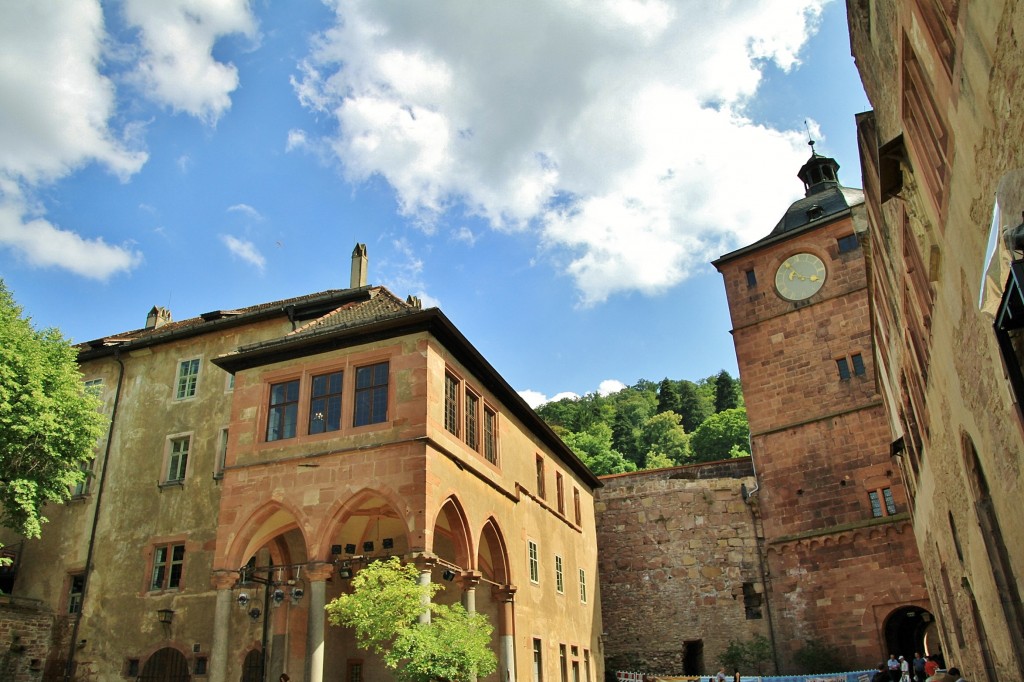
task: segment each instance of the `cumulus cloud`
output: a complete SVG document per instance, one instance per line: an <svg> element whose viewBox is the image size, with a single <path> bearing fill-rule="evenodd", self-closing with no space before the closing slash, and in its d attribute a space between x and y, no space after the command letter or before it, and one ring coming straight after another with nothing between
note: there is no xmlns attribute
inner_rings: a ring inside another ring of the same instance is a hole
<svg viewBox="0 0 1024 682"><path fill-rule="evenodd" d="M243 239L230 235L220 235L221 240L231 253L234 256L252 265L262 273L265 267L266 262L265 258L251 241Z"/></svg>
<svg viewBox="0 0 1024 682"><path fill-rule="evenodd" d="M116 113L115 86L100 70L105 34L100 3L86 0L73 3L55 2L5 3L0 28L0 42L4 47L0 62L0 243L33 267L59 267L88 278L105 280L116 273L130 271L142 261L141 254L131 247L107 244L102 238L87 238L49 222L33 197L40 186L59 179L88 164L98 163L124 181L142 168L148 156L138 143L141 126L131 123L116 129L110 124Z"/></svg>
<svg viewBox="0 0 1024 682"><path fill-rule="evenodd" d="M794 194L792 174L807 156L802 130L775 130L749 119L744 108L756 92L766 63L792 69L827 0L751 1L742 3L654 0L597 0L580 4L532 1L481 6L455 3L412 5L335 0L336 25L318 36L292 84L305 107L335 117L339 132L327 142L353 183L378 175L394 187L400 210L429 230L453 206L484 219L496 230L536 230L545 256L573 279L586 306L628 289L655 294L679 282L731 246L760 238ZM744 182L745 170L758 182Z"/></svg>
<svg viewBox="0 0 1024 682"><path fill-rule="evenodd" d="M0 244L17 252L30 266L43 268L58 267L87 278L104 281L115 274L132 270L142 262L142 254L127 245L120 246L108 244L101 238L84 238L74 232L62 229L44 218L38 211L27 205L16 184L8 180L0 180Z"/></svg>
<svg viewBox="0 0 1024 682"><path fill-rule="evenodd" d="M212 124L231 106L231 94L239 85L238 71L234 65L221 63L213 55L214 44L223 36L241 34L254 41L257 35L257 22L250 9L248 0L124 0L123 10L126 21L139 29L140 51L134 79L154 101L194 116Z"/></svg>
<svg viewBox="0 0 1024 682"><path fill-rule="evenodd" d="M618 380L612 379L602 381L599 385L598 390L599 395L606 396L615 393L627 388L626 384Z"/></svg>
<svg viewBox="0 0 1024 682"><path fill-rule="evenodd" d="M564 399L576 400L580 398L580 394L570 391L565 391L557 393L549 398L546 394L532 389L516 391L527 403L531 407L535 409L544 404L550 402L557 402ZM618 380L610 379L601 381L596 392L603 397L617 392L627 388L626 384Z"/></svg>
<svg viewBox="0 0 1024 682"><path fill-rule="evenodd" d="M41 0L37 2L5 2L0 27L0 44L4 45L0 68L0 173L30 185L57 179L88 163L98 162L123 179L139 171L147 158L146 152L132 146L134 129L116 131L108 124L115 111L115 86L99 70L105 36L102 12L98 2L86 0L72 3Z"/></svg>

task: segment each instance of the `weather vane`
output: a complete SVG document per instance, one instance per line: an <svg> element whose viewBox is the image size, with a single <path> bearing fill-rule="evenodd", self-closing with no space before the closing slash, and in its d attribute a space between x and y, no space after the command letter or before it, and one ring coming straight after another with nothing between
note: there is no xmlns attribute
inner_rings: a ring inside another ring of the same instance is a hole
<svg viewBox="0 0 1024 682"><path fill-rule="evenodd" d="M814 146L816 141L812 139L811 134L807 120L805 118L804 124L807 131L808 140L808 144L811 148L813 156L815 153Z"/></svg>

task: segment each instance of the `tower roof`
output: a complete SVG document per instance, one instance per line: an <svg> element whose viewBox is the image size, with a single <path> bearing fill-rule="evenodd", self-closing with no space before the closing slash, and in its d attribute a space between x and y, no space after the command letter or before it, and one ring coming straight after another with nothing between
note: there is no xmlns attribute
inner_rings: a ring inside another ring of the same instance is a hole
<svg viewBox="0 0 1024 682"><path fill-rule="evenodd" d="M814 149L811 141L812 154L797 173L805 188L805 197L792 204L772 231L768 237L776 236L826 219L864 201L863 190L843 187L838 180L839 165L834 159L818 154Z"/></svg>

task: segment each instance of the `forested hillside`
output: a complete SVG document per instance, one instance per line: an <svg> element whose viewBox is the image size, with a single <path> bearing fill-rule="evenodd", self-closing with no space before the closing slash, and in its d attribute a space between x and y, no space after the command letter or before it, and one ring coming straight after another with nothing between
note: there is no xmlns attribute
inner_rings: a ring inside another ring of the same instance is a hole
<svg viewBox="0 0 1024 682"><path fill-rule="evenodd" d="M723 370L717 374L698 381L663 379L659 384L644 379L616 393L605 396L593 393L574 399L568 398L542 405L536 411L580 457L595 474L601 475L716 460L747 455L749 430L739 381Z"/></svg>

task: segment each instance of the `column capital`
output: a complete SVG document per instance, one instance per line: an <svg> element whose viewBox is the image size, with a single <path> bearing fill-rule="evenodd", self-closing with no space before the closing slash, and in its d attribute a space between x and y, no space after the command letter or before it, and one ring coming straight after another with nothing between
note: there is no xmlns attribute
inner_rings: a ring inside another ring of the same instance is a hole
<svg viewBox="0 0 1024 682"><path fill-rule="evenodd" d="M307 578L311 581L325 581L331 576L334 570L334 564L330 562L314 561L306 564L306 570Z"/></svg>
<svg viewBox="0 0 1024 682"><path fill-rule="evenodd" d="M218 590L224 590L233 588L237 583L239 578L239 574L237 570L229 569L215 569L211 575L211 583L214 588Z"/></svg>
<svg viewBox="0 0 1024 682"><path fill-rule="evenodd" d="M482 574L478 571L468 570L462 572L459 577L459 581L460 587L464 590L473 589L478 585L482 578Z"/></svg>
<svg viewBox="0 0 1024 682"><path fill-rule="evenodd" d="M421 572L433 569L438 563L438 557L434 554L426 552L421 552L408 555L408 561L416 566Z"/></svg>
<svg viewBox="0 0 1024 682"><path fill-rule="evenodd" d="M518 588L516 586L509 584L492 587L492 595L497 601L511 603Z"/></svg>

